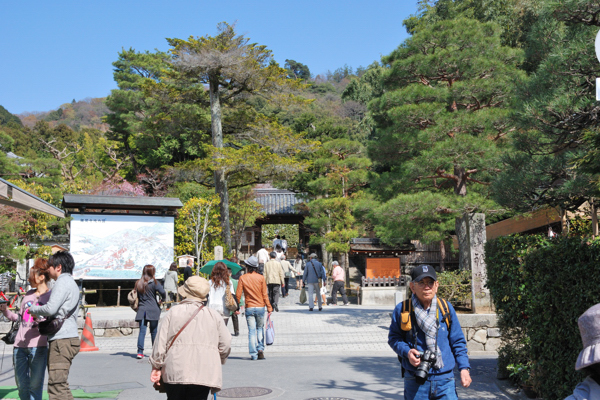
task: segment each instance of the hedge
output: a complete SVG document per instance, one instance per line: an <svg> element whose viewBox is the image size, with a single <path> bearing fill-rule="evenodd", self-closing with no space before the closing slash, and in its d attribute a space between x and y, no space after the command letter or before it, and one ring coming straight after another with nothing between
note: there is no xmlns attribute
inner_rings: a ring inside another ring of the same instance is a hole
<svg viewBox="0 0 600 400"><path fill-rule="evenodd" d="M584 377L573 369L582 345L577 323L578 317L590 307L600 301L600 242L588 243L577 237L555 239L551 240L541 236L521 236L517 235L490 240L486 245L486 254L488 273L488 286L497 309L499 326L503 333L503 344L499 352L499 369L510 373L517 382L533 385L535 390L546 400L564 399Z"/></svg>

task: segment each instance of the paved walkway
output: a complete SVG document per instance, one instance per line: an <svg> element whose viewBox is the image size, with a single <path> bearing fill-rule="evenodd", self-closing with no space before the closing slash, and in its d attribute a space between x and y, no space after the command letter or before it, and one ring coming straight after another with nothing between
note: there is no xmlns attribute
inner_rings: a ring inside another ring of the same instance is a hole
<svg viewBox="0 0 600 400"><path fill-rule="evenodd" d="M280 312L273 313L276 335L274 345L266 348L264 361L249 361L245 318L240 318L240 336L232 338L232 354L223 368L224 388L261 387L272 391L268 394L254 398L259 400L277 398L293 400L324 398L365 399L402 399L403 384L396 356L387 344L387 330L389 326L391 307L327 306L321 311L308 312L308 307L297 303L299 291L291 290L290 296L280 300ZM156 393L149 382L150 366L147 360L135 360L137 334L121 337L96 337L96 344L101 351L80 354L75 358L70 379L72 386L82 388L89 392L122 389L117 399L165 399L164 395ZM496 355L479 355L472 357L473 384L470 389L458 388L459 398L464 399L515 399L514 392L507 394L506 384L496 380ZM92 320L113 319L134 319L134 313L130 308L121 307L91 309ZM14 385L11 358L12 348L0 342L0 354L5 351L3 369L0 374L0 385ZM146 339L146 356L151 353L149 334ZM230 320L229 329L233 329Z"/></svg>

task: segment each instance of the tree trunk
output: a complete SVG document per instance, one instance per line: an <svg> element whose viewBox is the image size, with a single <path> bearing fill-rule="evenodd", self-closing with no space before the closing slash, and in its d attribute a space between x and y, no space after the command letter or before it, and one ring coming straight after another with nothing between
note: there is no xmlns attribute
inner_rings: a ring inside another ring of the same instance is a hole
<svg viewBox="0 0 600 400"><path fill-rule="evenodd" d="M445 244L443 240L441 240L440 243L440 270L441 272L445 271L445 261L446 255Z"/></svg>
<svg viewBox="0 0 600 400"><path fill-rule="evenodd" d="M349 271L349 256L348 252L347 252L343 254L345 275L346 280L345 284L348 288L350 282Z"/></svg>
<svg viewBox="0 0 600 400"><path fill-rule="evenodd" d="M598 224L597 207L595 203L595 199L591 197L590 201L592 216L592 237L595 238L598 236Z"/></svg>
<svg viewBox="0 0 600 400"><path fill-rule="evenodd" d="M467 192L466 186L467 178L466 172L464 167L461 167L455 164L454 169L454 175L458 178L454 183L454 194L462 196L466 196Z"/></svg>
<svg viewBox="0 0 600 400"><path fill-rule="evenodd" d="M569 231L567 217L567 211L562 208L559 208L559 212L561 221L561 235L563 236L567 236Z"/></svg>
<svg viewBox="0 0 600 400"><path fill-rule="evenodd" d="M231 239L229 215L229 202L227 182L224 171L220 168L216 168L214 173L215 189L220 198L220 216L223 233L221 233L227 249L231 250ZM223 138L221 118L222 117L219 92L219 83L217 77L211 77L209 82L210 94L211 123L212 135L212 142L214 147L219 148L223 148Z"/></svg>

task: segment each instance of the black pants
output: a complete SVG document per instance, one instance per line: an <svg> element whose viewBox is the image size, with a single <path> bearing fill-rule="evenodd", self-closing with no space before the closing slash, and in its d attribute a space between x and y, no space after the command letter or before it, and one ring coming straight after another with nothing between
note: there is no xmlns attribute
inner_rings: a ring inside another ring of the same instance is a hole
<svg viewBox="0 0 600 400"><path fill-rule="evenodd" d="M269 300L271 304L273 307L277 305L280 295L280 289L281 285L279 284L269 284L267 286L268 288L268 292Z"/></svg>
<svg viewBox="0 0 600 400"><path fill-rule="evenodd" d="M237 315L234 311L231 317L234 329L234 333L239 333L239 326L238 313Z"/></svg>
<svg viewBox="0 0 600 400"><path fill-rule="evenodd" d="M337 292L340 291L343 301L343 305L348 304L348 299L346 294L345 283L346 282L340 281L336 281L333 283L332 294L332 304L337 304Z"/></svg>
<svg viewBox="0 0 600 400"><path fill-rule="evenodd" d="M207 400L210 393L210 387L197 385L175 384L169 384L165 383L165 387L167 395L167 400Z"/></svg>
<svg viewBox="0 0 600 400"><path fill-rule="evenodd" d="M282 289L282 295L285 297L289 292L289 282L290 278L289 277L285 277L284 280L284 285Z"/></svg>

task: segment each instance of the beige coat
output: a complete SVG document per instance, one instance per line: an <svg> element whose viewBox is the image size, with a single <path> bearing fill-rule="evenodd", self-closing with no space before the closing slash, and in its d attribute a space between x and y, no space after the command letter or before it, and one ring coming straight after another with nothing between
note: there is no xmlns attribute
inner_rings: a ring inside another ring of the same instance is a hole
<svg viewBox="0 0 600 400"><path fill-rule="evenodd" d="M220 314L211 308L204 307L181 333L167 352L167 347L171 340L189 319L201 303L193 300L184 300L179 305L172 307L160 322L151 357L150 362L154 368L162 370L162 377L165 383L178 384L191 384L211 387L213 392L221 390L222 385L222 364L224 364L231 350L231 335L226 327Z"/></svg>
<svg viewBox="0 0 600 400"><path fill-rule="evenodd" d="M277 284L281 285L285 283L284 279L285 277L283 268L280 262L272 259L264 265L264 276L267 284Z"/></svg>

